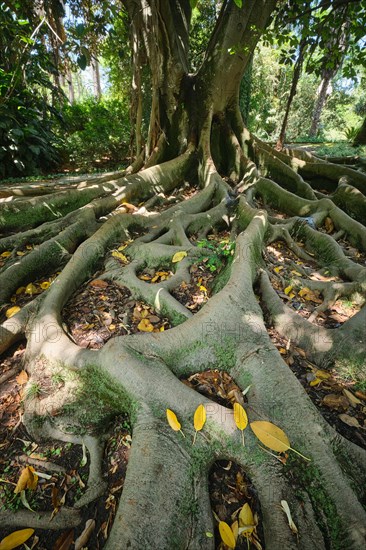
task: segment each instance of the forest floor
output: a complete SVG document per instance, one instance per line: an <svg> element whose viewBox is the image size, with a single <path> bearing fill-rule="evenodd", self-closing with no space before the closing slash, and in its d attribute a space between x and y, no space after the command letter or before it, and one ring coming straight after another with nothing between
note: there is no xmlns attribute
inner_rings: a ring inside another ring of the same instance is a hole
<svg viewBox="0 0 366 550"><path fill-rule="evenodd" d="M28 375L23 368L25 345L21 342L6 352L0 359L0 508L15 510L24 507L34 510L49 510L51 522L63 506L71 506L82 494L86 484L89 458L85 448L67 443L32 442L22 424L22 406ZM63 312L64 329L72 340L83 348L100 349L111 337L135 333L164 331L170 328L169 321L144 302L132 299L129 291L111 282L95 276L72 296ZM267 327L272 340L287 364L328 423L349 440L366 449L366 386L355 382L352 372L319 371L308 359L305 351L282 338L269 323ZM70 548L102 549L111 529L119 498L122 492L132 438L130 425L127 418L119 416L110 429L104 457L104 477L107 482L105 493L96 501L82 509L83 521L79 527L65 531L49 530L37 533L29 548L40 550L66 550ZM275 281L274 287L279 297L296 312L316 325L328 328L339 327L359 311L361 305L345 300L337 300L330 309L317 315L314 311L322 301L320 294L305 287L299 289L290 281L296 276L315 281L337 281L335 277L319 272L315 262L300 261L284 243L276 242L266 247L266 261ZM226 461L221 461L214 464L209 477L210 495L214 516L230 524L234 521L243 505L248 502L258 521L256 532L237 546L238 550L249 548L264 549L260 505L255 491L240 466ZM208 300L212 292L216 275L224 268L230 254L229 233L223 231L210 234L201 246L212 251L212 255L200 257L190 268L191 284L183 283L174 292L175 297L195 314ZM231 407L235 401L245 401L247 388L243 393L229 374L214 369L192 375L183 382L224 406ZM0 313L0 322L4 321L7 308L21 307L48 288L56 277L56 272L53 276L35 281L26 287L20 287ZM163 265L156 269L149 269L139 273L139 278L152 284L168 279L173 274L168 267ZM21 476L31 475L29 469L38 476L37 487L21 498L14 491ZM339 244L354 261L366 267L366 255L358 252L342 239ZM217 538L217 548L224 548L217 533L208 532L205 536ZM324 232L331 235L334 231L331 221L322 228ZM34 383L27 391L40 392L40 388ZM281 213L274 210L267 212L274 217L282 217ZM0 540L12 530L3 531L0 525ZM4 252L0 257L0 267L7 256ZM64 381L55 379L54 384L62 386ZM286 466L287 454L280 459ZM186 191L190 197L195 189Z"/></svg>
<svg viewBox="0 0 366 550"><path fill-rule="evenodd" d="M84 179L91 178L101 173L106 175L111 174L115 171L119 172L129 164L129 159L125 159L118 163L106 160L102 165L92 166L90 163L90 168L86 174L85 162L82 168L76 168L70 165L57 166L54 172L44 175L40 175L15 178L8 178L0 181L0 186L4 184L24 183L36 181L41 181L50 182L56 179L61 182L66 184L76 178L83 177ZM321 142L317 143L307 142L303 142L299 143L293 142L286 143L286 147L292 148L303 149L322 157L331 156L331 157L366 156L366 146L360 146L354 147L348 142Z"/></svg>
<svg viewBox="0 0 366 550"><path fill-rule="evenodd" d="M79 445L65 444L33 443L21 423L24 388L29 377L23 368L24 342L7 352L1 359L0 394L0 467L2 472L0 483L0 502L2 507L13 510L26 506L33 510L49 510L51 519L64 506L72 505L82 494L87 479L88 455ZM132 299L128 290L124 291L112 282L100 279L95 276L72 296L63 312L64 328L72 339L81 347L99 349L113 336L143 332L161 331L170 329L169 321L145 303ZM342 375L317 369L306 357L306 352L280 337L272 327L268 326L270 336L286 362L326 420L348 439L366 449L366 387L357 386L349 371ZM80 528L63 531L52 530L41 532L33 541L32 547L41 550L63 550L74 547L73 543L88 525L82 546L94 549L102 548L109 532L123 487L132 436L127 418L119 417L111 429L104 456L104 475L109 484L103 496L83 510L83 521ZM298 275L297 268L310 280L335 280L318 273L315 263L301 261L282 243L274 243L266 248L266 262L277 282L274 286L279 297L305 318L313 317L313 323L330 328L339 326L360 310L358 304L339 300L326 312L314 316L314 310L321 301L319 294L306 288L295 290L291 284L291 278ZM214 464L209 478L212 507L217 517L231 523L246 502L258 518L257 533L250 540L251 547L259 549L264 546L261 531L259 503L254 490L244 473L236 464L221 461ZM210 297L215 277L223 268L230 250L227 231L210 235L201 245L213 251L212 256L199 258L191 267L191 284L182 283L175 293L175 297L193 312L198 311ZM221 404L230 407L235 400L245 401L241 391L229 374L217 371L205 371L194 375L184 382ZM32 288L19 288L7 307L21 307L51 284L57 273L52 277L32 282ZM27 500L21 500L14 491L21 474L25 475L28 466L32 466L39 477L36 491L27 491ZM154 270L145 270L138 275L141 279L153 283L169 278L172 274L167 266ZM356 262L366 266L366 255L357 254L354 250ZM348 254L353 254L348 244L343 242ZM36 393L39 389L34 385L27 389ZM5 308L0 313L2 322L5 318ZM331 233L334 228L330 226L323 230ZM62 386L62 379L53 382ZM280 216L275 210L270 215ZM286 466L286 454L282 459ZM241 547L247 548L245 540ZM218 536L208 532L207 536Z"/></svg>

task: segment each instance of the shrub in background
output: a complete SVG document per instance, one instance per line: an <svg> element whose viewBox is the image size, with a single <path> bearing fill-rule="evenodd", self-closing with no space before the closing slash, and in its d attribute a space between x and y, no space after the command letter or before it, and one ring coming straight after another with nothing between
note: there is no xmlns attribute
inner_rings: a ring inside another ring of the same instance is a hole
<svg viewBox="0 0 366 550"><path fill-rule="evenodd" d="M63 110L63 121L59 131L63 136L63 155L67 157L72 168L85 169L122 164L127 155L130 135L129 107L126 101L120 99L106 98L98 99L91 97L77 103L65 106Z"/></svg>

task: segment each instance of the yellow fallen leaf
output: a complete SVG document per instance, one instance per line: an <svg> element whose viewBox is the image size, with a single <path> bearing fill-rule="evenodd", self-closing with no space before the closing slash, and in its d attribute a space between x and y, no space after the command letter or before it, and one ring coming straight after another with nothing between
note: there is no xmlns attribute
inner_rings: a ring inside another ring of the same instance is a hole
<svg viewBox="0 0 366 550"><path fill-rule="evenodd" d="M289 294L289 297L291 300L297 295L293 292L292 292Z"/></svg>
<svg viewBox="0 0 366 550"><path fill-rule="evenodd" d="M1 254L0 255L2 257L6 258L10 256L11 256L11 252L10 251L6 251Z"/></svg>
<svg viewBox="0 0 366 550"><path fill-rule="evenodd" d="M26 288L23 286L22 286L17 289L15 294L17 295L22 294L25 292Z"/></svg>
<svg viewBox="0 0 366 550"><path fill-rule="evenodd" d="M29 529L25 529L19 530L14 532L2 539L0 543L0 550L12 550L23 544L25 542L33 535L34 529L27 528Z"/></svg>
<svg viewBox="0 0 366 550"><path fill-rule="evenodd" d="M203 404L200 404L197 408L194 414L194 427L196 431L201 431L206 421L206 412L205 408Z"/></svg>
<svg viewBox="0 0 366 550"><path fill-rule="evenodd" d="M219 531L221 538L225 545L232 549L234 549L236 545L236 542L234 534L232 530L228 524L226 522L220 521L219 524Z"/></svg>
<svg viewBox="0 0 366 550"><path fill-rule="evenodd" d="M284 452L290 449L290 443L284 431L278 427L271 423L267 421L255 421L250 424L251 428L258 439L266 446L275 451L280 452Z"/></svg>
<svg viewBox="0 0 366 550"><path fill-rule="evenodd" d="M37 289L33 283L29 283L26 287L25 290L25 294L27 294L32 295L37 292Z"/></svg>
<svg viewBox="0 0 366 550"><path fill-rule="evenodd" d="M237 520L232 523L231 528L232 531L235 539L236 542L239 534L239 524Z"/></svg>
<svg viewBox="0 0 366 550"><path fill-rule="evenodd" d="M25 255L26 253L22 251L17 251L17 256L20 256L21 257Z"/></svg>
<svg viewBox="0 0 366 550"><path fill-rule="evenodd" d="M41 286L42 290L45 290L49 288L51 283L47 281L43 281L45 282L40 283L40 288Z"/></svg>
<svg viewBox="0 0 366 550"><path fill-rule="evenodd" d="M255 523L253 514L251 509L248 503L245 503L242 508L239 514L239 534L251 534L255 528Z"/></svg>
<svg viewBox="0 0 366 550"><path fill-rule="evenodd" d="M318 370L315 371L315 376L320 379L322 380L327 379L331 377L331 374L328 372L327 371L318 369Z"/></svg>
<svg viewBox="0 0 366 550"><path fill-rule="evenodd" d="M291 273L297 276L301 277L302 275L301 273L295 270L292 270Z"/></svg>
<svg viewBox="0 0 366 550"><path fill-rule="evenodd" d="M304 299L308 301L312 301L316 303L322 303L322 301L317 294L306 287L305 287L299 291L299 296L303 297Z"/></svg>
<svg viewBox="0 0 366 550"><path fill-rule="evenodd" d="M207 288L205 286L201 285L199 286L199 290L204 291L202 292L207 292Z"/></svg>
<svg viewBox="0 0 366 550"><path fill-rule="evenodd" d="M291 290L292 292L293 287L291 285L287 286L284 290L284 292L286 295L290 294Z"/></svg>
<svg viewBox="0 0 366 550"><path fill-rule="evenodd" d="M172 259L172 263L176 263L181 261L187 256L187 252L183 251L181 251L176 253L175 253Z"/></svg>
<svg viewBox="0 0 366 550"><path fill-rule="evenodd" d="M323 381L319 378L315 378L315 379L310 381L309 385L313 387L318 385Z"/></svg>
<svg viewBox="0 0 366 550"><path fill-rule="evenodd" d="M238 428L238 429L242 431L242 441L244 447L244 429L247 427L248 423L248 419L247 414L244 408L239 403L235 402L234 405L234 419L235 423Z"/></svg>
<svg viewBox="0 0 366 550"><path fill-rule="evenodd" d="M287 350L284 348L283 347L279 348L279 350L280 354L285 355L287 354Z"/></svg>
<svg viewBox="0 0 366 550"><path fill-rule="evenodd" d="M38 482L38 477L33 467L31 466L26 466L22 471L14 491L15 494L25 490L26 488L34 490L37 486Z"/></svg>
<svg viewBox="0 0 366 550"><path fill-rule="evenodd" d="M180 431L181 434L185 437L181 429L181 425L176 415L172 410L168 409L166 409L166 414L168 422L171 428L175 431Z"/></svg>
<svg viewBox="0 0 366 550"><path fill-rule="evenodd" d="M140 280L149 281L151 280L151 277L147 275L143 274L144 275L140 275L139 278Z"/></svg>
<svg viewBox="0 0 366 550"><path fill-rule="evenodd" d="M300 297L302 297L306 295L307 293L311 292L309 288L305 287L301 289L298 294L299 294Z"/></svg>
<svg viewBox="0 0 366 550"><path fill-rule="evenodd" d="M112 253L112 256L124 262L124 263L128 263L128 260L126 256L122 253L116 250L115 249Z"/></svg>
<svg viewBox="0 0 366 550"><path fill-rule="evenodd" d="M164 327L165 326L161 326L159 330L161 332L163 332L165 330Z"/></svg>
<svg viewBox="0 0 366 550"><path fill-rule="evenodd" d="M206 412L205 408L203 404L200 404L197 408L194 414L194 427L196 431L194 436L193 443L194 444L196 439L197 433L198 431L202 430L203 427L206 421Z"/></svg>
<svg viewBox="0 0 366 550"><path fill-rule="evenodd" d="M5 314L7 318L10 318L20 311L20 307L18 306L14 306L6 310Z"/></svg>
<svg viewBox="0 0 366 550"><path fill-rule="evenodd" d="M126 245L121 245L120 248L119 246L117 250L119 251L123 251L126 247L127 249L128 244L124 244Z"/></svg>
<svg viewBox="0 0 366 550"><path fill-rule="evenodd" d="M274 270L277 274L278 273L285 268L282 266L278 266L274 268Z"/></svg>
<svg viewBox="0 0 366 550"><path fill-rule="evenodd" d="M140 331L147 332L151 332L155 329L154 328L152 324L148 319L144 318L143 317L137 327Z"/></svg>
<svg viewBox="0 0 366 550"><path fill-rule="evenodd" d="M258 439L266 446L272 450L279 452L284 452L288 450L291 450L306 460L311 460L306 457L290 446L290 443L288 438L284 431L275 425L270 422L266 421L255 421L250 423L250 427Z"/></svg>

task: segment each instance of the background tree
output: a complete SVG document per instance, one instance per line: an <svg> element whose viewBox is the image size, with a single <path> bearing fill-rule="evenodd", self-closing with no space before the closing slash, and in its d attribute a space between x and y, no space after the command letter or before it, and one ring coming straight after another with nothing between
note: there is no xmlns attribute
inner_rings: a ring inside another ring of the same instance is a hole
<svg viewBox="0 0 366 550"><path fill-rule="evenodd" d="M41 166L48 168L55 162L57 138L52 129L51 123L57 113L52 106L53 99L60 96L58 81L52 82L52 75L57 75L57 69L54 64L54 51L50 51L42 37L45 29L50 30L33 9L33 3L24 2L14 10L5 3L1 4L0 14L2 31L1 36L0 71L0 153L1 165L0 172L2 176L12 176L22 171L33 173Z"/></svg>

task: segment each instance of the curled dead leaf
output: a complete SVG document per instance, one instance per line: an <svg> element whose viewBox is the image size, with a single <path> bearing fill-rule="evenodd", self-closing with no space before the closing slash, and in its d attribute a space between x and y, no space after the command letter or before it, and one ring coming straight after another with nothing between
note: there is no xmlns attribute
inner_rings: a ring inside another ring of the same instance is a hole
<svg viewBox="0 0 366 550"><path fill-rule="evenodd" d="M26 287L25 290L25 294L33 295L33 294L37 293L37 289L33 283L29 283Z"/></svg>
<svg viewBox="0 0 366 550"><path fill-rule="evenodd" d="M249 535L254 531L255 527L255 523L253 514L251 509L248 503L245 503L242 508L239 514L239 534L243 533Z"/></svg>
<svg viewBox="0 0 366 550"><path fill-rule="evenodd" d="M138 329L139 330L143 332L151 332L154 330L154 326L152 324L147 318L143 318L140 322L137 327Z"/></svg>
<svg viewBox="0 0 366 550"><path fill-rule="evenodd" d="M45 282L40 283L40 285L39 285L42 290L47 290L50 286L51 283L47 281L43 281Z"/></svg>
<svg viewBox="0 0 366 550"><path fill-rule="evenodd" d="M357 407L357 405L361 405L362 403L355 395L348 390L347 389L343 389L343 394L346 396L350 403L353 407Z"/></svg>
<svg viewBox="0 0 366 550"><path fill-rule="evenodd" d="M25 490L27 488L33 490L37 487L38 480L38 476L35 472L35 469L31 466L26 466L22 471L17 484L14 490L15 494Z"/></svg>
<svg viewBox="0 0 366 550"><path fill-rule="evenodd" d="M115 250L112 252L112 256L120 260L125 263L128 263L128 259L127 258L123 253L118 251L119 250Z"/></svg>
<svg viewBox="0 0 366 550"><path fill-rule="evenodd" d="M338 394L328 394L323 398L322 403L326 406L332 409L335 409L339 411L344 412L348 409L349 405L349 400L344 395Z"/></svg>
<svg viewBox="0 0 366 550"><path fill-rule="evenodd" d="M85 527L80 536L76 539L75 543L74 550L81 550L87 543L95 527L96 523L94 519L90 519L85 522Z"/></svg>
<svg viewBox="0 0 366 550"><path fill-rule="evenodd" d="M360 428L361 428L361 426L358 421L357 418L351 416L347 414L340 414L339 417L340 420L344 423L351 427Z"/></svg>
<svg viewBox="0 0 366 550"><path fill-rule="evenodd" d="M291 512L288 504L286 500L281 500L281 506L287 517L289 526L293 533L298 534L298 530L292 518Z"/></svg>
<svg viewBox="0 0 366 550"><path fill-rule="evenodd" d="M17 383L20 385L24 385L28 380L28 375L26 371L24 370L22 370L16 378Z"/></svg>
<svg viewBox="0 0 366 550"><path fill-rule="evenodd" d="M88 285L94 288L105 288L109 286L107 281L100 279L93 279Z"/></svg>

